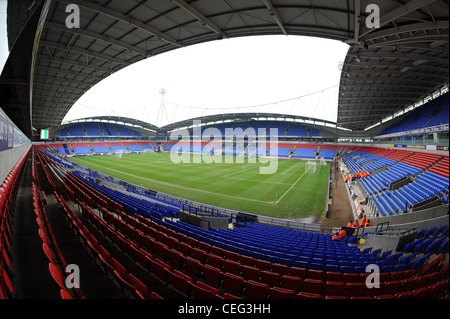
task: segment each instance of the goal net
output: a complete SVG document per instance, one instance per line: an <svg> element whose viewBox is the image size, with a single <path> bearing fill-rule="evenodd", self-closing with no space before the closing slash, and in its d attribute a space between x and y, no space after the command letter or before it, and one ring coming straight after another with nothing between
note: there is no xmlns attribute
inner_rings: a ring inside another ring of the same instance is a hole
<svg viewBox="0 0 450 319"><path fill-rule="evenodd" d="M323 156L322 158L321 156L320 161L320 165L326 165L327 164Z"/></svg>
<svg viewBox="0 0 450 319"><path fill-rule="evenodd" d="M308 173L315 173L316 171L316 162L314 161L308 161L306 164L305 168L305 172Z"/></svg>

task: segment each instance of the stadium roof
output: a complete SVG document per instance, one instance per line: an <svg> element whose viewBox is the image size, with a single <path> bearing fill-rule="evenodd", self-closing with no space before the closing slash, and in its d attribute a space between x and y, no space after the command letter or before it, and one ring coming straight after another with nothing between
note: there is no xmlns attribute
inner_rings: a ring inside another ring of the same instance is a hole
<svg viewBox="0 0 450 319"><path fill-rule="evenodd" d="M92 117L88 117L80 119L73 120L62 123L62 125L56 125L55 127L65 126L67 125L71 125L75 123L92 122L102 122L119 123L119 124L123 123L124 125L131 126L143 129L149 131L157 132L159 129L158 127L149 123L135 119L126 117L114 116L94 116Z"/></svg>
<svg viewBox="0 0 450 319"><path fill-rule="evenodd" d="M253 120L270 120L274 119L280 121L286 120L293 121L300 123L307 123L307 125L331 126L336 125L336 123L320 119L307 117L274 113L228 113L224 114L221 114L197 117L169 124L161 128L162 131L169 132L182 128L188 128L196 125L195 121L199 121L199 125L204 125L209 126L225 122L249 122Z"/></svg>
<svg viewBox="0 0 450 319"><path fill-rule="evenodd" d="M342 69L337 125L354 130L362 130L385 117L412 104L448 84L449 5L447 0L383 0L379 1L357 0L336 1L326 0L151 0L129 1L101 0L94 1L80 0L21 0L8 2L8 31L11 52L0 81L0 105L8 115L27 136L37 135L40 129L59 124L77 99L94 85L111 74L133 63L174 49L213 40L243 36L283 34L321 37L343 41L351 45ZM70 3L80 7L80 28L68 28L65 21L69 14L66 9ZM366 23L371 17L365 8L374 2L380 7L380 28L372 28ZM266 67L275 67L274 61L268 56Z"/></svg>

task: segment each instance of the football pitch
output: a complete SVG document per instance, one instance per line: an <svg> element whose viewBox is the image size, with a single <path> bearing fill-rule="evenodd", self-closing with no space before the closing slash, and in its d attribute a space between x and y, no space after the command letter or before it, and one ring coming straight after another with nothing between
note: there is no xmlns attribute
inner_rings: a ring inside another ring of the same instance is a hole
<svg viewBox="0 0 450 319"><path fill-rule="evenodd" d="M283 218L303 218L324 212L326 206L329 169L329 163L322 165L317 162L315 173L305 173L305 167L307 161L283 159L277 159L277 170L272 174L260 174L260 168L269 164L254 158L223 157L215 158L213 163L191 161L179 163L173 162L169 153L132 153L119 156L114 155L73 157L72 160L82 165L137 185L190 200L244 212Z"/></svg>

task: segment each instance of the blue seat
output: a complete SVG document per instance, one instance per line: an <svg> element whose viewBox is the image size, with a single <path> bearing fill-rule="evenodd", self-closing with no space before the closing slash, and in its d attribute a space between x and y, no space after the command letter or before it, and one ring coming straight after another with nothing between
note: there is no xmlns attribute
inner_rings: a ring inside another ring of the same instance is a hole
<svg viewBox="0 0 450 319"><path fill-rule="evenodd" d="M322 263L317 263L311 262L309 267L311 268L309 269L320 270L324 270L325 268L324 264Z"/></svg>
<svg viewBox="0 0 450 319"><path fill-rule="evenodd" d="M325 264L325 271L330 272L339 272L340 270L340 266L336 264Z"/></svg>
<svg viewBox="0 0 450 319"><path fill-rule="evenodd" d="M381 256L382 261L383 260L387 260L386 259L392 252L392 250L388 250L388 251L383 252Z"/></svg>
<svg viewBox="0 0 450 319"><path fill-rule="evenodd" d="M371 254L373 256L377 257L380 253L382 250L383 249L375 249L377 250L373 250Z"/></svg>
<svg viewBox="0 0 450 319"><path fill-rule="evenodd" d="M355 271L354 267L352 266L340 266L340 272L343 273L354 273Z"/></svg>
<svg viewBox="0 0 450 319"><path fill-rule="evenodd" d="M265 255L264 259L272 263L279 263L279 257L271 255Z"/></svg>
<svg viewBox="0 0 450 319"><path fill-rule="evenodd" d="M310 266L309 262L302 261L298 260L296 260L293 265L295 267L306 269L309 269L310 267Z"/></svg>
<svg viewBox="0 0 450 319"><path fill-rule="evenodd" d="M393 270L394 272L403 271L407 270L407 265L405 264L399 264L395 265Z"/></svg>
<svg viewBox="0 0 450 319"><path fill-rule="evenodd" d="M440 245L437 250L437 253L440 254L447 250L448 250L449 246L449 241L448 239Z"/></svg>

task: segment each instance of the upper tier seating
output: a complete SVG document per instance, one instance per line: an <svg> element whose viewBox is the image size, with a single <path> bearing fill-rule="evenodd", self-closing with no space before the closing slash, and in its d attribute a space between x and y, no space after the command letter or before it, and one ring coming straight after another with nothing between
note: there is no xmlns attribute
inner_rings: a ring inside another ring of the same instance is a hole
<svg viewBox="0 0 450 319"><path fill-rule="evenodd" d="M443 124L449 122L449 92L435 99L430 101L417 109L414 110L404 118L393 125L388 129L381 133L380 135L384 135L427 127L431 127L437 125Z"/></svg>
<svg viewBox="0 0 450 319"><path fill-rule="evenodd" d="M142 135L137 131L133 129L122 125L109 123L97 122L88 122L84 123L78 123L72 124L60 130L60 137L84 137L88 136L93 137L106 137L110 136L123 137L139 137Z"/></svg>

